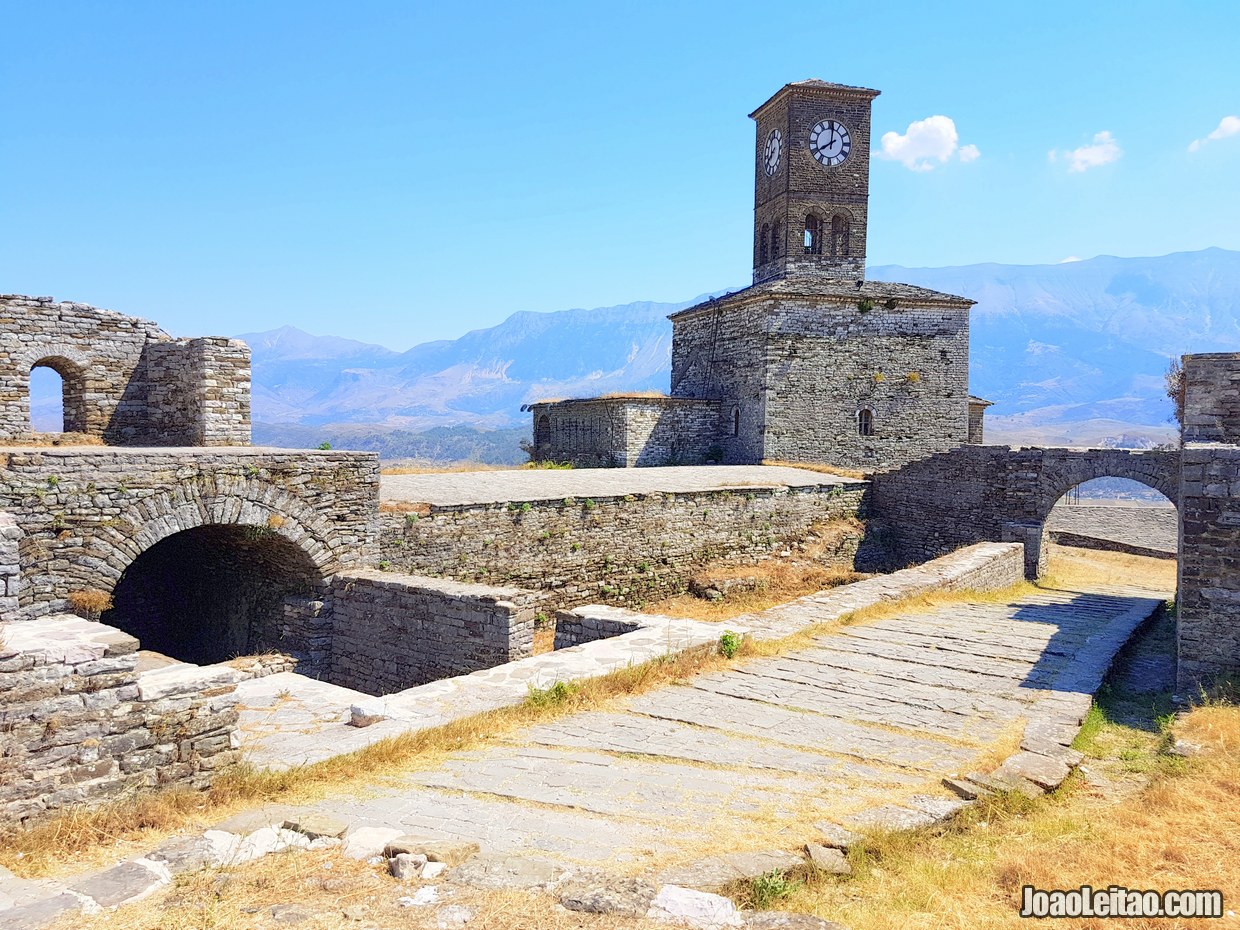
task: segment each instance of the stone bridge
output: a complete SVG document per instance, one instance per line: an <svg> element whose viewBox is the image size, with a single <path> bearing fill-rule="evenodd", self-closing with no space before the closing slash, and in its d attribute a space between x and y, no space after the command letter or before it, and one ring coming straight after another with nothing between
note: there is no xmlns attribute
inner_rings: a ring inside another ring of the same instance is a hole
<svg viewBox="0 0 1240 930"><path fill-rule="evenodd" d="M876 476L873 493L875 508L891 531L896 557L902 561L922 561L978 541L1020 541L1026 545L1026 574L1034 578L1043 562L1042 542L1045 522L1053 506L1064 494L1085 481L1105 477L1132 479L1157 491L1179 506L1180 455L1178 451L1138 451L1117 449L1023 448L1000 446L964 446Z"/></svg>

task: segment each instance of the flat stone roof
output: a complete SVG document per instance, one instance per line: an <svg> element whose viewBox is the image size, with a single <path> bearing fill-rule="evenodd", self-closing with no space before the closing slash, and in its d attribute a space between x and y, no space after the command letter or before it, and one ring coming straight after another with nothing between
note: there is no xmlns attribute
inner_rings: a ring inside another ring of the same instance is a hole
<svg viewBox="0 0 1240 930"><path fill-rule="evenodd" d="M862 480L784 466L733 466L718 465L633 468L559 469L526 469L435 474L381 475L381 500L409 502L445 506L581 498L602 498L655 493L688 493L729 489L838 486L864 484Z"/></svg>

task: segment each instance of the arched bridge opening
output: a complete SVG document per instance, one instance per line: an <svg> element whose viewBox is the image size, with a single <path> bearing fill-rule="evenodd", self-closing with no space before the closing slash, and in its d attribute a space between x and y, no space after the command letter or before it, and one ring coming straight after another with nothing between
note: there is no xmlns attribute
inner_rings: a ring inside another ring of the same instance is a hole
<svg viewBox="0 0 1240 930"><path fill-rule="evenodd" d="M307 552L269 525L213 524L187 529L165 537L139 554L122 574L113 591L111 608L102 614L101 620L138 638L143 648L189 663L207 664L264 651L278 644L286 599L309 595L325 583L324 575Z"/></svg>

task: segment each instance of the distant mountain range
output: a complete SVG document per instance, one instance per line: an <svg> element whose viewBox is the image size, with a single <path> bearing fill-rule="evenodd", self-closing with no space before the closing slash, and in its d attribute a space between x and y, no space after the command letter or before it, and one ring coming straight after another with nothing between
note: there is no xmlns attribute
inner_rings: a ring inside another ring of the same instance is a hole
<svg viewBox="0 0 1240 930"><path fill-rule="evenodd" d="M870 278L912 283L976 299L972 317L971 392L995 401L988 413L988 440L1003 442L1145 446L1172 439L1171 408L1162 388L1168 359L1186 352L1240 351L1240 252L1209 249L1150 258L1103 257L1054 265L977 265L942 268L873 267ZM496 326L399 352L353 339L311 335L292 327L242 336L253 349L255 441L308 447L322 442L379 450L388 456L479 457L486 461L520 461L517 439L529 425L519 406L538 399L586 396L622 390L668 389L672 330L666 316L703 298L677 303L641 302L601 309L515 313Z"/></svg>

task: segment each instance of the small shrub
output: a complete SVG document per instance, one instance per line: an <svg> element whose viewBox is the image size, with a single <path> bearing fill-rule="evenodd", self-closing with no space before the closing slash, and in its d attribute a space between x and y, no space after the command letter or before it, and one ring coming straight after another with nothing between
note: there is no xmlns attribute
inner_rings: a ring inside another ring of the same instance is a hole
<svg viewBox="0 0 1240 930"><path fill-rule="evenodd" d="M643 573L647 572L649 570L649 566L647 562L644 561L639 563L636 567L638 572Z"/></svg>
<svg viewBox="0 0 1240 930"><path fill-rule="evenodd" d="M329 451L333 448L329 441L322 441L317 447L318 450L325 451Z"/></svg>
<svg viewBox="0 0 1240 930"><path fill-rule="evenodd" d="M60 480L58 476L54 475L49 475L46 480L49 487L54 488L58 487Z"/></svg>
<svg viewBox="0 0 1240 930"><path fill-rule="evenodd" d="M272 514L267 519L266 524L269 529L278 530L286 524L286 519L280 515Z"/></svg>
<svg viewBox="0 0 1240 930"><path fill-rule="evenodd" d="M581 544L577 542L573 542L570 547L570 551L574 553L579 552L582 548Z"/></svg>
<svg viewBox="0 0 1240 930"><path fill-rule="evenodd" d="M875 306L873 300L869 298L862 298L857 304L859 312L863 314L871 312Z"/></svg>
<svg viewBox="0 0 1240 930"><path fill-rule="evenodd" d="M918 371L910 371L906 376L905 380L911 384L919 383L922 377Z"/></svg>
<svg viewBox="0 0 1240 930"><path fill-rule="evenodd" d="M405 522L410 525L417 523L420 518L419 514L412 512L406 514L405 518Z"/></svg>
<svg viewBox="0 0 1240 930"><path fill-rule="evenodd" d="M873 373L872 378L873 382L877 384L882 383L886 380L884 373L881 371L877 371Z"/></svg>
<svg viewBox="0 0 1240 930"><path fill-rule="evenodd" d="M765 910L773 903L789 896L799 889L803 883L799 880L788 879L777 869L752 879L751 898L753 906L756 910Z"/></svg>
<svg viewBox="0 0 1240 930"><path fill-rule="evenodd" d="M378 568L382 571L389 571L391 567L391 562L387 559L378 561Z"/></svg>
<svg viewBox="0 0 1240 930"><path fill-rule="evenodd" d="M720 637L718 646L719 652L724 658L731 659L735 657L740 649L742 641L741 635L729 630L723 633Z"/></svg>
<svg viewBox="0 0 1240 930"><path fill-rule="evenodd" d="M596 503L593 499L587 498L584 502L583 506L586 511L591 511L597 507Z"/></svg>
<svg viewBox="0 0 1240 930"><path fill-rule="evenodd" d="M579 685L574 682L557 681L549 687L544 689L530 684L528 689L527 702L531 706L541 708L559 706L566 703L575 696L580 689Z"/></svg>
<svg viewBox="0 0 1240 930"><path fill-rule="evenodd" d="M246 473L248 477L253 478L260 476L261 471L259 467L255 465L250 465L246 467Z"/></svg>

